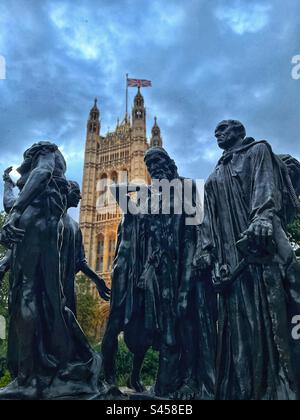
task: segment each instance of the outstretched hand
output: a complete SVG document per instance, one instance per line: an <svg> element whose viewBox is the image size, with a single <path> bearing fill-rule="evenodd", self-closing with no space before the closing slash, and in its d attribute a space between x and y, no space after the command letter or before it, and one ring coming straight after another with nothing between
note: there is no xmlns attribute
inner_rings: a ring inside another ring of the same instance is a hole
<svg viewBox="0 0 300 420"><path fill-rule="evenodd" d="M101 278L99 276L99 284L97 285L97 289L99 294L102 299L108 302L110 299L111 294L111 290L106 286L105 281Z"/></svg>
<svg viewBox="0 0 300 420"><path fill-rule="evenodd" d="M15 186L15 184L11 177L10 176L11 171L12 173L13 167L11 166L6 169L5 170L3 176L3 178L4 182L8 182L9 183L13 185L11 186Z"/></svg>

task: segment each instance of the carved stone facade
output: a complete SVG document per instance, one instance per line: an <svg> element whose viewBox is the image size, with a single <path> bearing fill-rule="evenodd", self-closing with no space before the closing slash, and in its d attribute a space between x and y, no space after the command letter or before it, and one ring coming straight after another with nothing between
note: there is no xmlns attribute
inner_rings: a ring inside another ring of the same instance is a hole
<svg viewBox="0 0 300 420"><path fill-rule="evenodd" d="M133 103L131 119L126 115L122 123L118 122L115 130L102 137L101 133L100 113L96 100L88 118L82 193L82 198L80 212L80 222L87 259L89 264L110 284L110 274L114 256L118 225L121 218L121 211L116 203L109 196L107 182L121 182L122 173L126 172L129 181L142 180L149 184L150 179L143 159L146 150L153 146L162 146L162 140L156 118L152 131L152 137L149 144L146 135L146 110L144 104L144 99L139 88Z"/></svg>

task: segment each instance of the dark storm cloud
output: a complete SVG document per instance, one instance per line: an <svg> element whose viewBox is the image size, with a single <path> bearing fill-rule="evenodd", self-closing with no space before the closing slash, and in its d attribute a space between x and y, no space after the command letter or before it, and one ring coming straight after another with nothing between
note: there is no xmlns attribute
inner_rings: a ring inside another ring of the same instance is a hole
<svg viewBox="0 0 300 420"><path fill-rule="evenodd" d="M62 147L68 161L68 176L81 182L86 121L94 96L98 96L101 108L102 132L113 129L118 117L122 118L124 113L124 79L126 71L133 77L150 78L153 82L153 88L143 90L148 113L148 133L151 128L153 117L157 115L166 147L176 160L182 175L206 178L220 154L215 144L213 133L216 123L227 117L239 119L245 123L249 135L269 140L277 152L288 152L300 157L299 144L300 121L298 114L300 82L291 78L291 57L300 53L298 17L300 13L300 3L296 0L261 0L253 1L197 0L181 1L93 0L78 1L2 0L0 7L0 54L5 57L7 64L7 80L0 80L1 103L0 108L1 145L0 172L11 163L18 164L24 149L38 139L51 139ZM132 101L135 90L131 89L129 94Z"/></svg>

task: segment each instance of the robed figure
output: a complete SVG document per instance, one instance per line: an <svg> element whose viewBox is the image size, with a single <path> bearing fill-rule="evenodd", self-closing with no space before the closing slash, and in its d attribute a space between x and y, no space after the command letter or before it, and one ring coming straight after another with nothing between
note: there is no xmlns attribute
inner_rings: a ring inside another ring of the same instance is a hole
<svg viewBox="0 0 300 420"><path fill-rule="evenodd" d="M217 382L216 397L220 399L260 400L293 399L297 398L296 369L293 359L296 350L291 335L291 317L299 309L300 295L300 277L294 252L286 234L287 225L299 207L298 201L286 166L272 151L271 146L265 141L255 141L251 138L247 138L244 126L239 121L229 120L218 124L215 134L220 148L224 149L224 153L206 184L205 193L205 215L198 264L211 270L216 290L219 294Z"/></svg>
<svg viewBox="0 0 300 420"><path fill-rule="evenodd" d="M150 345L159 351L160 355L157 379L154 392L158 396L170 397L181 386L179 369L180 351L179 326L177 313L178 297L183 262L181 258L184 229L184 215L168 214L161 214L161 194L157 195L157 214L151 214L153 194L151 187L145 189L146 195L137 213L133 214L129 211L124 215L118 231L118 239L112 275L112 295L111 308L106 331L102 343L102 351L106 381L110 383L115 383L115 360L118 334L123 330L126 344L134 356L133 372L130 379L130 385L137 390L143 390L139 375L144 356ZM145 162L152 179L160 180L164 179L168 180L179 179L176 166L165 150L159 147L153 147L145 154Z"/></svg>
<svg viewBox="0 0 300 420"><path fill-rule="evenodd" d="M89 265L86 258L81 229L77 221L75 221L67 211L63 216L63 240L60 255L60 264L64 295L66 300L66 305L77 317L77 309L76 286L75 288L76 280L75 276L80 272L93 282L101 298L106 301L109 301L110 295L110 291L107 287L104 281ZM67 208L77 207L81 199L81 193L79 185L76 181L68 181Z"/></svg>
<svg viewBox="0 0 300 420"><path fill-rule="evenodd" d="M102 344L102 350L106 380L111 383L115 383L115 358L119 333L123 330L126 344L134 356L133 371L128 385L139 391L144 390L139 378L142 361L150 345L159 351L159 362L157 378L154 388L155 396L180 399L203 398L214 398L214 342L215 330L211 313L214 300L207 291L206 284L192 278L192 263L196 242L196 226L187 226L186 219L194 215L193 196L193 187L190 195L186 194L185 206L183 210L183 193L186 180L179 176L176 164L162 147L153 147L146 152L144 160L152 180L151 186L145 189L144 200L139 198L138 212L125 214L119 227L118 240L112 275L112 300L107 329ZM173 186L169 191L169 195L162 192L156 181L169 187L171 181ZM170 207L164 211L164 201L167 197ZM189 179L192 188L194 183Z"/></svg>

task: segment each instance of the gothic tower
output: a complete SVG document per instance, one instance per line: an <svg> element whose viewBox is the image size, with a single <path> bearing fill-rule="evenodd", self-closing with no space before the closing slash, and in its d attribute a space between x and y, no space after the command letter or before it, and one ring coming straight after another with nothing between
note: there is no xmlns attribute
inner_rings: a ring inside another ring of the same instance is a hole
<svg viewBox="0 0 300 420"><path fill-rule="evenodd" d="M95 99L94 105L90 111L90 112L87 124L87 130L85 150L84 169L82 191L82 198L80 210L80 222L83 233L85 249L88 256L92 254L93 240L93 229L96 211L96 204L95 183L97 172L97 155L100 132L100 113L97 104L97 99Z"/></svg>
<svg viewBox="0 0 300 420"><path fill-rule="evenodd" d="M144 155L149 146L146 135L146 110L143 97L139 88L133 103L131 119L126 116L121 123L117 122L115 129L104 136L100 135L100 113L96 101L90 112L87 128L81 207L80 212L80 220L87 259L90 265L109 283L111 268L114 256L117 230L121 217L121 211L109 193L109 183L123 181L119 178L126 172L129 181L138 180L148 183L150 179L144 161ZM158 142L162 145L159 128L155 122L152 132L151 146ZM159 130L158 138L156 132L157 128Z"/></svg>
<svg viewBox="0 0 300 420"><path fill-rule="evenodd" d="M148 147L146 135L146 110L144 104L144 99L138 87L138 91L134 99L134 105L132 109L132 133L131 156L131 176L132 180L147 180L147 171L144 164L144 157L145 151Z"/></svg>

